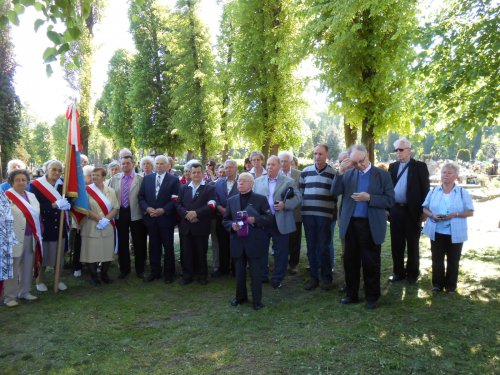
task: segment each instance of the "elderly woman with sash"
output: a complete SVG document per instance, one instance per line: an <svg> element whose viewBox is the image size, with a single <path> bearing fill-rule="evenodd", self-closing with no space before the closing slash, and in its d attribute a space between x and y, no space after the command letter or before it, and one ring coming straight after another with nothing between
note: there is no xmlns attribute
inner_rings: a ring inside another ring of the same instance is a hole
<svg viewBox="0 0 500 375"><path fill-rule="evenodd" d="M88 216L84 218L81 224L81 230L82 244L80 260L82 263L86 263L91 277L90 281L92 285L99 285L100 282L97 276L97 267L99 262L102 262L101 275L101 281L107 284L112 282L108 274L114 251L117 247L115 245L115 225L114 218L118 212L119 208L119 203L114 190L104 184L106 174L106 170L101 167L95 167L92 173L92 177L93 183L86 187L89 198L89 209Z"/></svg>
<svg viewBox="0 0 500 375"><path fill-rule="evenodd" d="M38 298L31 294L31 288L34 264L38 263L42 255L41 251L42 237L40 221L40 206L34 194L26 191L29 180L29 173L25 170L15 170L9 174L8 180L12 187L5 192L6 197L10 200L13 219L14 232L17 242L12 251L13 261L13 278L5 280L4 303L9 307L14 307L18 305L17 298L23 299L29 301L33 301ZM33 245L36 241L36 247Z"/></svg>
<svg viewBox="0 0 500 375"><path fill-rule="evenodd" d="M59 236L60 216L60 210L68 211L71 207L67 199L62 196L62 182L61 177L63 170L63 166L61 162L56 160L51 160L46 163L46 171L45 175L33 181L30 190L36 197L40 205L40 214L44 230L43 253L44 255L41 269L36 280L36 286L38 291L45 293L48 289L44 282L44 274L47 267L51 267L55 269ZM60 281L57 288L62 291L68 289L64 282ZM66 237L66 231L63 231L62 248L64 249ZM61 270L64 260L61 255ZM66 221L61 224L66 226Z"/></svg>

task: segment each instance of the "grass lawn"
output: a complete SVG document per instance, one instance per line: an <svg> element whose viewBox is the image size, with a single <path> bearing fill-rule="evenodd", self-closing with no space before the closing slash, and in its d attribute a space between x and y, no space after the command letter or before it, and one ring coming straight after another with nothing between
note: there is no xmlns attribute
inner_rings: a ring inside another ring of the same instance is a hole
<svg viewBox="0 0 500 375"><path fill-rule="evenodd" d="M339 304L340 294L336 291L305 291L302 286L307 277L304 240L301 263L301 275L288 276L281 291L264 284L263 310L255 312L249 304L233 307L228 303L234 295L235 283L231 278L212 280L207 286L171 284L167 285L160 281L146 284L133 276L108 286L90 287L87 277L75 280L66 269L63 276L70 289L56 295L49 292L33 303L25 303L14 309L0 307L0 374L387 374L499 374L499 254L498 247L467 251L462 258L458 295L431 295L429 241L424 237L421 265L423 274L417 287L404 283L390 284L386 281L393 268L388 240L383 249L382 278L383 295L378 309L366 311L363 304L344 306ZM336 253L335 287L343 285L339 251ZM110 273L115 277L118 271L115 266Z"/></svg>

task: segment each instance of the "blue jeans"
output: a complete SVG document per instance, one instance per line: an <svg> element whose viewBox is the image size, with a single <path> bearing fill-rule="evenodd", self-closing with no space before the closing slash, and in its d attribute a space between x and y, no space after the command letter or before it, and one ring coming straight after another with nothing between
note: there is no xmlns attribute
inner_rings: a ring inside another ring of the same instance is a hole
<svg viewBox="0 0 500 375"><path fill-rule="evenodd" d="M329 248L332 237L332 229L331 231L332 220L328 218L319 216L305 215L303 218L303 223L306 237L307 249L307 253L310 269L310 274L311 278L320 281L319 269L321 269L321 280L328 282L332 282L332 265Z"/></svg>

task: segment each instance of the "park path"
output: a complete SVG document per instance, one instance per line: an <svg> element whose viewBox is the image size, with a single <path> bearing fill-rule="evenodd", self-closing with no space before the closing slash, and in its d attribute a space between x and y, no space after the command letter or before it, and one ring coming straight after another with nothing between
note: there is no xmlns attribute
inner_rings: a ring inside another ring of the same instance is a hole
<svg viewBox="0 0 500 375"><path fill-rule="evenodd" d="M495 198L495 199L483 202L474 201L474 216L468 219L468 225L469 229L468 238L464 245L464 251L471 249L479 251L488 247L492 247L500 251L500 198Z"/></svg>

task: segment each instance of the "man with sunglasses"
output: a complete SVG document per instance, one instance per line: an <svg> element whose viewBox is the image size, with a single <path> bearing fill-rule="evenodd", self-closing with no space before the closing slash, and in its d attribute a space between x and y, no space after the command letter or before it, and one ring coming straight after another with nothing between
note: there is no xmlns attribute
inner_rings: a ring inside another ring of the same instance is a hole
<svg viewBox="0 0 500 375"><path fill-rule="evenodd" d="M344 264L346 287L346 297L341 299L341 304L352 304L359 302L360 270L362 266L363 274L366 304L367 309L374 309L380 296L381 245L384 241L386 230L386 212L394 203L394 191L390 175L385 171L372 165L369 159L367 149L362 144L352 146L349 156L341 162L338 172L333 181L331 193L337 196L342 195L342 203L339 222L340 238L345 240Z"/></svg>
<svg viewBox="0 0 500 375"><path fill-rule="evenodd" d="M426 164L412 158L411 142L405 138L400 138L394 142L394 151L398 160L389 165L389 170L395 189L395 204L390 210L390 219L391 247L393 262L393 274L389 278L390 283L406 279L411 284L415 284L419 276L419 240L421 231L422 215L422 206L430 186L428 169ZM404 262L406 246L408 252L406 266Z"/></svg>

